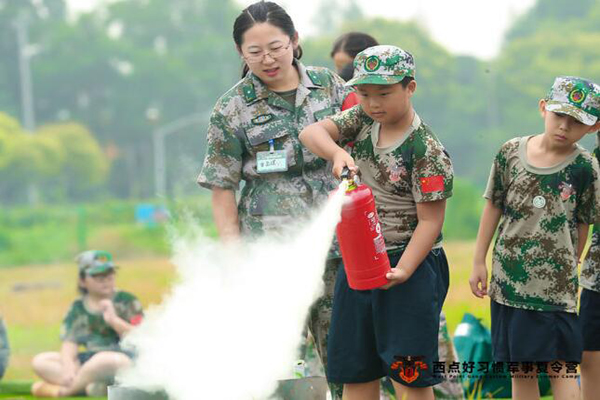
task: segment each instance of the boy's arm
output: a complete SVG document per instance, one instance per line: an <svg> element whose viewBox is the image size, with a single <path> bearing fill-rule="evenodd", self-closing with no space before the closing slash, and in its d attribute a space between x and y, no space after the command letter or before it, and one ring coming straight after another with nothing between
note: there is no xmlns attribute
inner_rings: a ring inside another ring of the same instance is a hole
<svg viewBox="0 0 600 400"><path fill-rule="evenodd" d="M306 126L300 133L298 138L302 143L305 146L316 155L327 160L332 160L334 154L339 148L336 142L339 140L339 130L335 123L329 119L326 119Z"/></svg>
<svg viewBox="0 0 600 400"><path fill-rule="evenodd" d="M442 229L445 214L446 200L442 200L419 203L416 204L418 223L408 244L397 265L386 276L390 282L382 287L383 290L407 281L431 250Z"/></svg>
<svg viewBox="0 0 600 400"><path fill-rule="evenodd" d="M499 222L502 213L501 209L494 206L491 200L487 199L481 218L475 246L475 252L472 273L469 282L472 292L476 297L483 298L487 293L487 273L486 258L489 247Z"/></svg>
<svg viewBox="0 0 600 400"><path fill-rule="evenodd" d="M114 329L121 338L128 333L134 328L134 325L127 321L117 314L113 301L109 299L103 299L99 304L102 311L105 322Z"/></svg>
<svg viewBox="0 0 600 400"><path fill-rule="evenodd" d="M587 240L589 233L589 225L580 223L578 225L578 241L577 258L578 262L581 262L583 253Z"/></svg>
<svg viewBox="0 0 600 400"><path fill-rule="evenodd" d="M316 155L322 158L333 162L333 173L336 178L339 178L344 167L348 167L352 171L356 172L356 167L353 159L344 149L337 145L336 141L340 139L340 133L338 128L334 122L326 118L325 120L312 124L306 127L300 132L299 139L303 145Z"/></svg>

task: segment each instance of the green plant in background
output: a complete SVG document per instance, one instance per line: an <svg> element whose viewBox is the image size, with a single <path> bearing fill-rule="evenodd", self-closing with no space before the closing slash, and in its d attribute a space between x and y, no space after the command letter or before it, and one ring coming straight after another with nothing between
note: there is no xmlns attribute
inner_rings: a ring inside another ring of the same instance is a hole
<svg viewBox="0 0 600 400"><path fill-rule="evenodd" d="M0 209L0 267L37 263L46 263L71 260L76 253L86 248L101 248L109 250L119 257L133 257L159 255L168 255L170 251L169 232L185 231L188 225L199 226L208 237L216 237L217 233L213 221L210 193L202 190L199 195L170 200L164 205L169 215L168 222L148 225L135 221L135 211L140 202L129 200L113 200L84 204L46 205L34 207L20 206ZM445 240L473 240L477 232L480 212L483 202L480 189L466 181L457 178L455 182L453 197L448 201L444 231ZM143 204L161 206L160 202L149 200Z"/></svg>
<svg viewBox="0 0 600 400"><path fill-rule="evenodd" d="M48 205L33 207L20 206L0 209L0 267L15 266L36 263L46 263L72 260L74 254L85 248L101 248L109 250L119 257L164 256L170 253L168 229L172 229L176 232L191 224L201 227L207 236L216 237L216 230L213 223L208 191L197 196L184 198L171 201L165 206L170 218L162 223L148 225L135 221L135 209L139 202L128 200L113 200L90 204L68 205ZM159 205L155 200L144 203Z"/></svg>
<svg viewBox="0 0 600 400"><path fill-rule="evenodd" d="M449 240L472 240L476 238L478 229L480 216L484 203L482 196L484 190L463 179L455 179L454 183L453 196L447 202L443 231L444 239Z"/></svg>

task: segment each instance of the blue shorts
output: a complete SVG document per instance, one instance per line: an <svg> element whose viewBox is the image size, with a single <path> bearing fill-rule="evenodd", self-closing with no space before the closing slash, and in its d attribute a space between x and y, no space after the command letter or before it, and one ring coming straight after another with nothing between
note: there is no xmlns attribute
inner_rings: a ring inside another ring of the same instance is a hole
<svg viewBox="0 0 600 400"><path fill-rule="evenodd" d="M361 291L350 289L343 267L338 271L334 294L332 320L329 333L327 378L330 382L341 383L365 383L387 376L403 385L413 387L429 387L441 382L442 378L433 376L433 363L438 361L438 343L439 317L449 284L449 274L447 260L442 248L432 250L408 280L387 290L380 289ZM402 252L388 253L393 268L401 257Z"/></svg>
<svg viewBox="0 0 600 400"><path fill-rule="evenodd" d="M84 352L79 352L77 355L78 360L81 366L82 365L84 364L88 361L95 355L100 352L96 351L82 351ZM135 357L135 353L129 350L124 350L120 349L122 350L106 350L113 352L122 353L128 356L129 358L134 359Z"/></svg>
<svg viewBox="0 0 600 400"><path fill-rule="evenodd" d="M583 289L581 294L580 305L580 312L579 316L582 330L583 342L583 351L600 351L600 293L587 289Z"/></svg>
<svg viewBox="0 0 600 400"><path fill-rule="evenodd" d="M495 362L542 362L563 361L580 363L583 349L580 324L577 314L560 311L539 311L523 309L503 305L491 300L491 329L493 358Z"/></svg>

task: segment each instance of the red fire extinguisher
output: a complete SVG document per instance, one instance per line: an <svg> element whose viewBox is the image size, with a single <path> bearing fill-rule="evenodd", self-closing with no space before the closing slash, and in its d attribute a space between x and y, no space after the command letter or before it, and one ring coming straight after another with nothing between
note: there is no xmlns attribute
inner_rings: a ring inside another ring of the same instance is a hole
<svg viewBox="0 0 600 400"><path fill-rule="evenodd" d="M367 185L358 183L356 179L349 179L349 171L346 167L342 174L342 179L346 179L349 183L346 195L350 201L343 206L341 220L337 226L336 231L349 285L352 289L361 290L366 290L378 288L389 282L385 275L391 270L382 231L381 225L376 211L374 198L371 190Z"/></svg>

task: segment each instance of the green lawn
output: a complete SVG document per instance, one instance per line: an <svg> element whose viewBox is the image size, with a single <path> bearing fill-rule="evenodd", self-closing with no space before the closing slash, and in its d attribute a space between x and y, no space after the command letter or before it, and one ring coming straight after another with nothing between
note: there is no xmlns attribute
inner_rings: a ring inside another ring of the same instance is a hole
<svg viewBox="0 0 600 400"><path fill-rule="evenodd" d="M29 391L31 386L31 382L27 381L14 381L10 382L6 382L0 383L0 399L9 399L16 400L29 399L33 399L36 397L30 396ZM104 398L78 397L70 397L64 399L71 399L104 400Z"/></svg>

